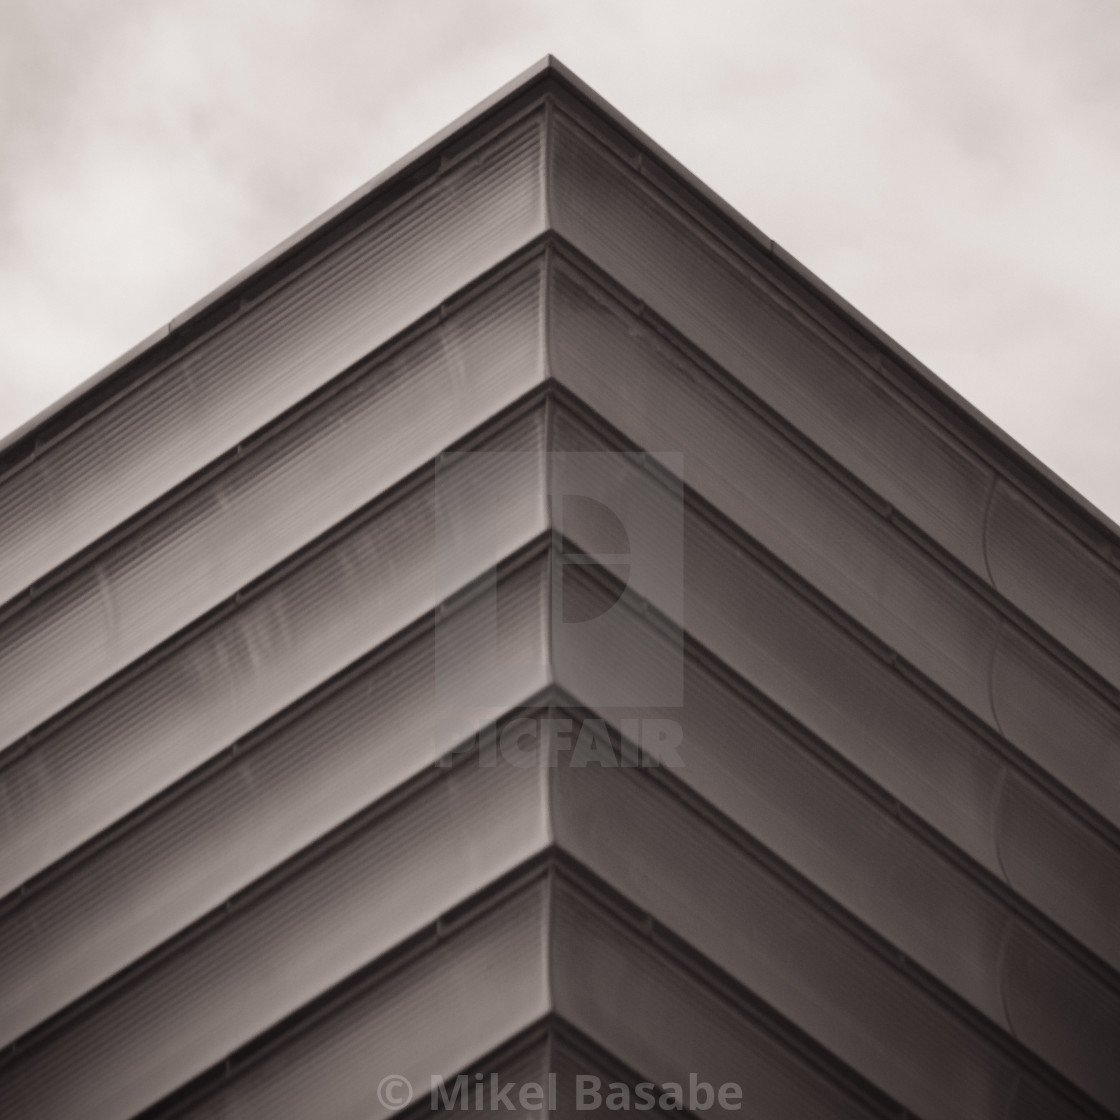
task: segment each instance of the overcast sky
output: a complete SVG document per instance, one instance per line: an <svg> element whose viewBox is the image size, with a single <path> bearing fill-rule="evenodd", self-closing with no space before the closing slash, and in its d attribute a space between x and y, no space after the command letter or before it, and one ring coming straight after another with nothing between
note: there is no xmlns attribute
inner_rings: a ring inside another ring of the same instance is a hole
<svg viewBox="0 0 1120 1120"><path fill-rule="evenodd" d="M206 0L4 0L0 4L0 435L14 428L543 55L552 52L694 172L1117 521L1120 513L1120 4L1115 0Z"/></svg>

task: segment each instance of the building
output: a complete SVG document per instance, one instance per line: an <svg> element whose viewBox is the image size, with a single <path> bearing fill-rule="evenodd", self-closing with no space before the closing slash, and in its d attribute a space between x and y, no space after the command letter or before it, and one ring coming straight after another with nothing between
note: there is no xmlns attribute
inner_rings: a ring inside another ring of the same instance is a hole
<svg viewBox="0 0 1120 1120"><path fill-rule="evenodd" d="M1063 1118L1120 1115L1120 534L1106 520L550 58L203 301L0 447L0 807L0 1116L383 1117L395 1112L440 1110L613 1111L620 1082L645 1111L673 1111L675 1083L690 1111L773 1117Z"/></svg>

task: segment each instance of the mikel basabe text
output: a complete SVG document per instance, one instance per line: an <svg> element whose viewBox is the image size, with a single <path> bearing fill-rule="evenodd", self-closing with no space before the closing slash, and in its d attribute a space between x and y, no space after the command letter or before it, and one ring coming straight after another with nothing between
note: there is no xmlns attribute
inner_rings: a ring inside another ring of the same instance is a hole
<svg viewBox="0 0 1120 1120"><path fill-rule="evenodd" d="M623 1082L604 1082L600 1077L589 1074L575 1074L569 1087L576 1110L649 1111L654 1109L704 1111L717 1105L724 1110L741 1110L742 1090L738 1083L728 1082L716 1087L690 1073L686 1083L667 1082L659 1085L644 1081L633 1085ZM558 1093L567 1093L568 1086L558 1085L557 1074L551 1073L544 1082L520 1081L502 1081L498 1074L460 1074L451 1082L434 1075L431 1080L431 1107L433 1111L530 1111L556 1108Z"/></svg>

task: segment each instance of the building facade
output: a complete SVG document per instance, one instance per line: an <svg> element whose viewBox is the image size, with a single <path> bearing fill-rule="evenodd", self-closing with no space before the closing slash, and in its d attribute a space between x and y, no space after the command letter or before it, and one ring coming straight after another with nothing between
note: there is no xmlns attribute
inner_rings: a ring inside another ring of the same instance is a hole
<svg viewBox="0 0 1120 1120"><path fill-rule="evenodd" d="M1120 1115L1120 536L1111 524L550 58L178 319L0 447L0 1108L3 1117L380 1117L444 1112L686 1111L759 1117L1073 1118Z"/></svg>

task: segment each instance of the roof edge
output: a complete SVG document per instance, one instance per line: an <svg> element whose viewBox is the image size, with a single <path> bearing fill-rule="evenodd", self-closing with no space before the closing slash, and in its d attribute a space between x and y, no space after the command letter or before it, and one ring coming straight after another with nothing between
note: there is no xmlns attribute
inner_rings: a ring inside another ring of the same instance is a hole
<svg viewBox="0 0 1120 1120"><path fill-rule="evenodd" d="M100 388L110 392L109 383L125 369L147 356L174 336L184 335L214 308L304 246L308 240L325 234L400 179L491 115L523 97L552 74L570 73L548 54L300 228L96 372L34 415L13 431L0 438L0 476L22 459L33 457L40 442L62 432L71 418L77 420L76 406Z"/></svg>
<svg viewBox="0 0 1120 1120"><path fill-rule="evenodd" d="M170 342L204 331L207 317L242 289L283 263L314 238L324 236L433 156L485 120L522 99L550 79L558 82L661 164L676 179L764 255L782 275L829 306L835 313L899 364L920 393L929 393L935 402L964 416L981 438L995 444L998 453L1035 476L1052 498L1074 507L1074 511L1112 539L1112 568L1120 562L1120 525L1076 489L714 191L550 53L255 260L97 372L0 439L0 475L36 453L40 444L62 433L79 415L79 408L93 396L111 393L118 377L126 385L125 369L141 374L136 365Z"/></svg>
<svg viewBox="0 0 1120 1120"><path fill-rule="evenodd" d="M1018 460L1062 500L1074 503L1078 510L1114 538L1116 560L1120 561L1120 525L1099 508L995 422L779 244L759 228L552 55L547 58L551 71L618 129L655 157L673 176L762 251L784 276L824 301L849 324L897 361L916 382L932 391L944 404L963 413L988 438L995 441L1003 452Z"/></svg>

